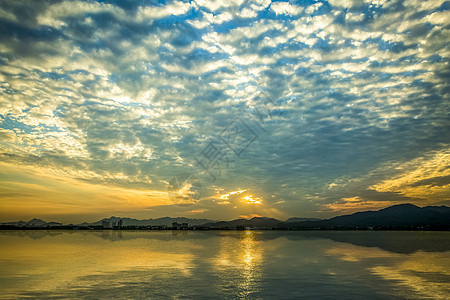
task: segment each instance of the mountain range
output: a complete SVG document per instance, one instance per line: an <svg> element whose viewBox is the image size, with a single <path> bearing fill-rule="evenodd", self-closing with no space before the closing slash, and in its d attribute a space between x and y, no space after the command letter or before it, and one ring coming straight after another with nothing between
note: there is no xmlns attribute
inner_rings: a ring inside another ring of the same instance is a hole
<svg viewBox="0 0 450 300"><path fill-rule="evenodd" d="M396 205L376 211L369 211L359 212L352 214L339 216L328 219L304 218L292 218L282 221L273 218L263 217L255 217L251 219L237 219L230 221L217 221L206 219L193 219L182 217L175 218L167 217L141 220L129 218L113 217L107 218L91 223L84 223L76 225L82 227L98 227L103 225L103 222L116 223L122 219L122 227L133 226L165 226L170 227L174 222L181 223L187 223L191 226L215 229L237 229L241 228L280 229L365 229L369 228L382 229L409 229L414 228L450 230L450 207L444 206L434 206L420 207L410 204ZM38 219L33 219L27 222L23 221L15 222L0 223L2 226L41 228L44 227L54 227L63 226L63 224L55 222L48 222Z"/></svg>
<svg viewBox="0 0 450 300"><path fill-rule="evenodd" d="M432 227L439 228L446 228L450 229L450 207L444 206L434 206L420 207L410 204L401 204L392 206L376 211L371 211L359 212L349 215L338 216L333 218L317 221L311 221L295 222L288 224L280 224L279 228L316 229L362 228L367 228L371 227L387 229L392 228L414 228L421 227L428 228Z"/></svg>
<svg viewBox="0 0 450 300"><path fill-rule="evenodd" d="M191 226L196 226L211 222L214 220L204 219L192 219L184 217L170 218L172 217L165 217L154 219L145 219L141 220L130 218L125 218L117 217L111 216L113 217L103 219L96 222L90 223L83 223L78 225L83 226L101 226L103 221L110 222L116 222L122 219L122 225L125 226L171 226L173 222L182 223L187 223Z"/></svg>
<svg viewBox="0 0 450 300"><path fill-rule="evenodd" d="M21 227L42 227L59 226L63 225L62 223L54 222L47 222L40 219L35 218L29 221L22 221L12 222L0 223L0 225L12 226Z"/></svg>

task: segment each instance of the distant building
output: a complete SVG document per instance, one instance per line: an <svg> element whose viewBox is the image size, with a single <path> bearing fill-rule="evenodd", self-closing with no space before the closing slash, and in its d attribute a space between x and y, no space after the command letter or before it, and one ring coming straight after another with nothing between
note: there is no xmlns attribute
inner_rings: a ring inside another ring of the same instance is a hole
<svg viewBox="0 0 450 300"><path fill-rule="evenodd" d="M173 222L172 225L172 229L188 229L188 223L183 223Z"/></svg>
<svg viewBox="0 0 450 300"><path fill-rule="evenodd" d="M123 220L119 220L117 224L117 225L119 229L122 228L123 224Z"/></svg>

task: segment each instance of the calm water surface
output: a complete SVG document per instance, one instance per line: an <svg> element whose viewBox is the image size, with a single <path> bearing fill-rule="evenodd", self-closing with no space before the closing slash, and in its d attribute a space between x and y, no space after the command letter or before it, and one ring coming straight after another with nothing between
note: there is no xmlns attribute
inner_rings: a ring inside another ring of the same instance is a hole
<svg viewBox="0 0 450 300"><path fill-rule="evenodd" d="M449 299L450 291L450 232L392 232L242 231L207 231L148 231L0 231L0 299L81 299L212 299L334 299L338 298L361 299Z"/></svg>

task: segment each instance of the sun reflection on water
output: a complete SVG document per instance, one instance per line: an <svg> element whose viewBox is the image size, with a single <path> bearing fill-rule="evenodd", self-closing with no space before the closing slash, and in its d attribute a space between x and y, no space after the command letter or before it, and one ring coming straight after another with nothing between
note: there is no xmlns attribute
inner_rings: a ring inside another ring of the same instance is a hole
<svg viewBox="0 0 450 300"><path fill-rule="evenodd" d="M251 231L244 231L239 233L227 234L222 238L219 252L215 260L216 271L220 278L219 288L226 294L238 294L240 298L246 298L261 290L260 284L262 273L263 252L261 242L256 239L259 232ZM230 282L235 285L236 290L229 290ZM237 237L238 243L235 242Z"/></svg>
<svg viewBox="0 0 450 300"><path fill-rule="evenodd" d="M242 237L239 258L242 264L242 279L240 282L240 294L243 296L247 296L254 292L258 290L258 282L261 277L261 270L262 252L259 246L260 242L256 240L256 233L253 231L244 231Z"/></svg>

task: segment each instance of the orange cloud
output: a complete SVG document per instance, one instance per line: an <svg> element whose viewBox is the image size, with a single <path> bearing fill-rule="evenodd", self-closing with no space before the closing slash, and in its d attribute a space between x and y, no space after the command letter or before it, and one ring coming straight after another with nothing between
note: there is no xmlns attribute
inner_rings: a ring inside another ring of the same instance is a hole
<svg viewBox="0 0 450 300"><path fill-rule="evenodd" d="M433 202L437 199L444 200L450 199L450 183L444 181L438 184L432 183L438 179L447 178L450 176L450 150L447 149L443 150L430 152L423 156L397 166L397 169L401 171L400 175L394 177L377 183L369 188L379 192L395 192L411 198L421 199L422 203Z"/></svg>
<svg viewBox="0 0 450 300"><path fill-rule="evenodd" d="M325 204L324 207L330 210L338 212L349 213L365 210L381 209L393 205L398 204L401 202L393 201L372 201L363 199L358 196L353 196L355 197L343 198L337 202L329 204Z"/></svg>
<svg viewBox="0 0 450 300"><path fill-rule="evenodd" d="M197 210L192 210L188 212L192 214L202 213L208 210L200 209L199 209Z"/></svg>
<svg viewBox="0 0 450 300"><path fill-rule="evenodd" d="M256 217L262 217L261 215L257 214L252 214L250 215L241 215L238 217L245 219L250 219Z"/></svg>
<svg viewBox="0 0 450 300"><path fill-rule="evenodd" d="M66 176L48 174L45 169L32 166L17 166L5 163L0 163L0 167L4 172L0 178L0 190L2 197L0 204L0 217L5 220L17 221L17 219L25 219L33 217L48 218L57 217L60 222L80 222L80 216L94 215L103 217L111 214L132 212L139 213L146 217L145 210L149 207L171 204L166 191L127 188L103 184L96 184L79 180ZM76 215L75 219L69 219Z"/></svg>

